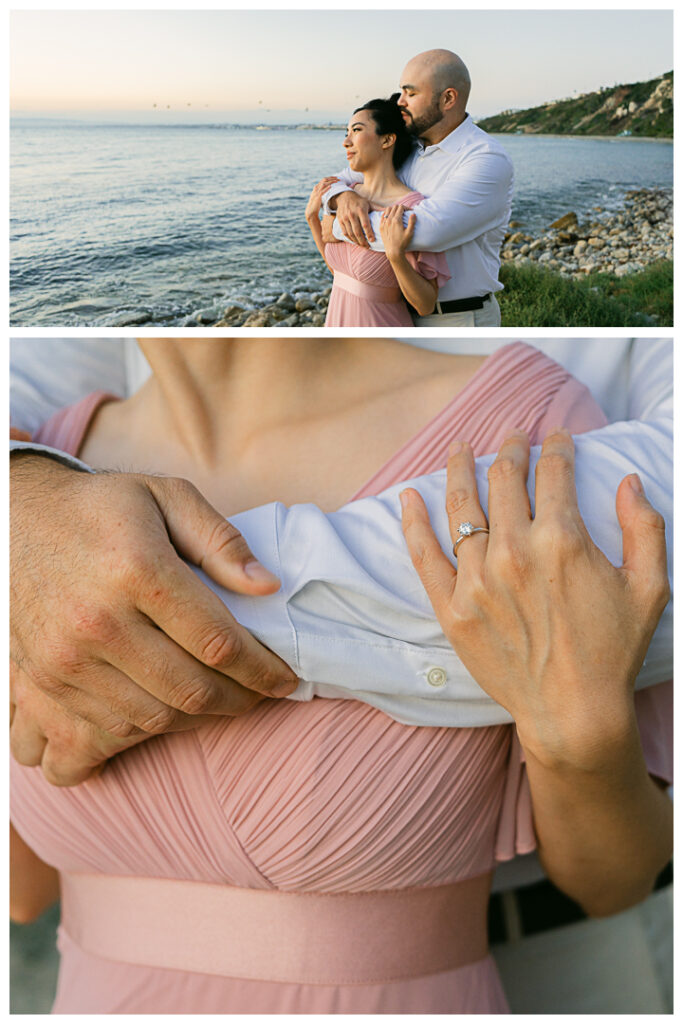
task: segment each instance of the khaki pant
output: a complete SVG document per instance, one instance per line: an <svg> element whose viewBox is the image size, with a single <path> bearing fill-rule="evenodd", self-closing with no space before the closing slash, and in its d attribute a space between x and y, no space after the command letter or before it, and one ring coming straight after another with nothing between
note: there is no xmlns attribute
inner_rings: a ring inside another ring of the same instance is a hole
<svg viewBox="0 0 683 1024"><path fill-rule="evenodd" d="M610 918L586 920L512 940L492 947L491 951L498 965L512 1014L671 1014L673 1010L673 895L671 886L654 893L641 904Z"/></svg>
<svg viewBox="0 0 683 1024"><path fill-rule="evenodd" d="M470 311L441 314L435 313L425 317L415 318L415 327L498 327L501 323L500 307L494 295L484 303L483 309Z"/></svg>

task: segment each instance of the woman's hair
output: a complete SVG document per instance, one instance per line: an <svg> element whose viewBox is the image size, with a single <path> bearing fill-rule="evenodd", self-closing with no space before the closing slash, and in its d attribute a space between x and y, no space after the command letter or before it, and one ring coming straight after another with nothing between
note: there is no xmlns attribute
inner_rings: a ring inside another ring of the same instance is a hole
<svg viewBox="0 0 683 1024"><path fill-rule="evenodd" d="M401 93L395 93L388 99L373 99L354 110L354 114L364 110L369 111L375 123L377 135L394 134L396 138L396 142L392 154L393 165L396 170L402 165L410 154L413 146L413 138L408 132L400 109L396 103Z"/></svg>

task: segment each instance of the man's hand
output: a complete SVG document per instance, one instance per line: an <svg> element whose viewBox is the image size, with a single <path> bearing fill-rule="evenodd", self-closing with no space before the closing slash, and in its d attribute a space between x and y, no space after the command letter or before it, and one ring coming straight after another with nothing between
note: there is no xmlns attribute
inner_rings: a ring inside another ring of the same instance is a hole
<svg viewBox="0 0 683 1024"><path fill-rule="evenodd" d="M239 715L266 696L284 697L296 689L297 679L289 667L241 627L180 556L201 567L222 586L245 594L264 595L278 590L278 580L254 559L243 538L186 480L128 474L87 474L67 468L52 459L26 453L11 458L11 618L10 641L15 712L11 732L12 751L22 764L41 764L49 780L64 785L78 783L99 763L121 750L154 734L194 727L208 715Z"/></svg>
<svg viewBox="0 0 683 1024"><path fill-rule="evenodd" d="M376 241L369 216L370 206L369 202L354 191L350 190L343 192L336 196L336 212L337 220L346 238L365 248L370 248L370 242Z"/></svg>
<svg viewBox="0 0 683 1024"><path fill-rule="evenodd" d="M511 713L525 751L546 765L560 765L586 772L601 770L634 724L633 685L669 595L663 520L647 501L637 476L625 477L617 491L616 510L623 534L623 566L615 568L593 543L579 514L574 481L574 447L570 434L558 430L545 440L536 468L535 515L532 519L526 484L530 449L526 435L517 434L506 440L489 471L490 534L476 532L457 544L457 572L435 538L418 492L404 491L403 527L411 557L445 633L470 672L488 694ZM458 541L460 523L487 526L477 493L472 450L465 444L449 457L447 504L452 541Z"/></svg>

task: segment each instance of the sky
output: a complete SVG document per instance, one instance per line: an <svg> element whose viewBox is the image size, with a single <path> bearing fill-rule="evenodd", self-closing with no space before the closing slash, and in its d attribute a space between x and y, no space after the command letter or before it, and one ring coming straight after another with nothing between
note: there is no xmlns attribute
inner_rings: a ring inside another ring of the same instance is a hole
<svg viewBox="0 0 683 1024"><path fill-rule="evenodd" d="M240 115L270 121L345 120L355 105L377 95L387 95L398 86L403 65L414 54L437 46L455 50L468 64L473 84L468 111L477 118L512 108L521 108L617 84L651 79L673 68L672 12L660 10L423 10L201 10L174 10L125 10L13 11L10 36L11 108L16 113L112 118L124 112L139 120L206 121Z"/></svg>

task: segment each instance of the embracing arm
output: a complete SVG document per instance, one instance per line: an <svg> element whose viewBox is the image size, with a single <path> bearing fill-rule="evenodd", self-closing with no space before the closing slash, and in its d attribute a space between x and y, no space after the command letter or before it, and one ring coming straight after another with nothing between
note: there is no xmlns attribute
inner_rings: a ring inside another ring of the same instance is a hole
<svg viewBox="0 0 683 1024"><path fill-rule="evenodd" d="M438 292L438 286L435 280L426 278L415 269L408 259L406 253L412 238L415 226L415 213L409 212L407 222L404 228L404 214L408 211L401 205L388 207L383 211L380 222L380 229L387 258L391 265L402 293L407 302L415 309L419 316L427 316L433 312Z"/></svg>
<svg viewBox="0 0 683 1024"><path fill-rule="evenodd" d="M487 152L473 155L452 173L448 180L414 208L417 215L415 232L409 247L411 251L441 252L465 243L496 227L505 227L509 215L513 180L512 166L504 154ZM384 246L381 240L379 214L371 213L369 217L375 237L370 247L383 252ZM335 226L335 237L342 238L341 226L338 222Z"/></svg>
<svg viewBox="0 0 683 1024"><path fill-rule="evenodd" d="M479 532L458 543L457 572L432 532L423 502L414 489L403 492L403 526L413 562L445 633L481 686L510 712L525 754L540 859L550 878L592 916L611 915L645 898L672 853L672 810L666 794L648 775L636 720L633 685L669 593L663 521L647 500L637 475L627 476L619 487L615 504L623 541L623 559L615 566L595 547L579 515L573 476L573 442L566 430L549 434L536 465L535 507L532 514L526 487L529 448L526 436L518 433L507 439L489 472L489 534ZM460 443L451 447L446 497L451 541L457 541L459 522L486 523L478 498L471 448Z"/></svg>
<svg viewBox="0 0 683 1024"><path fill-rule="evenodd" d="M56 870L42 861L24 841L11 823L10 826L10 919L19 924L31 923L60 898L59 878Z"/></svg>
<svg viewBox="0 0 683 1024"><path fill-rule="evenodd" d="M217 591L236 619L288 663L302 680L295 696L303 700L314 695L357 696L410 724L467 725L509 721L508 713L481 691L444 637L409 560L400 530L399 485L376 497L359 500L328 516L312 505L264 506L232 518L257 557L283 581L279 593L254 600L233 593L203 576L204 582ZM650 422L619 422L576 438L579 507L592 539L616 565L620 556L620 529L614 513L614 497L621 478L638 471L653 504L672 526L672 426L670 416L671 345L665 349L645 340L638 351L638 378L641 383L641 398L634 396L632 411L649 415ZM639 685L650 685L671 678L673 618L670 604L662 617L638 679ZM444 472L421 478L419 484L445 551L448 546L448 525L443 506ZM183 537L189 547L195 528L187 500L179 489L166 495L163 516L184 520ZM485 508L488 494L487 470L494 456L477 459L478 487ZM435 665L445 667L446 681L437 689L429 683L429 670ZM212 520L204 510L194 522L209 524ZM537 448L531 453L532 465L538 456ZM97 487L102 490L107 481L100 478ZM106 520L102 517L102 529L107 536Z"/></svg>
<svg viewBox="0 0 683 1024"><path fill-rule="evenodd" d="M321 225L320 212L324 193L328 190L331 184L335 183L337 179L332 177L323 179L314 186L308 201L305 212L307 222L317 248L330 271L331 269L327 263L325 252L325 245L328 240L327 233L331 230L328 221L333 219L330 214L325 216ZM333 237L331 241L336 241Z"/></svg>

